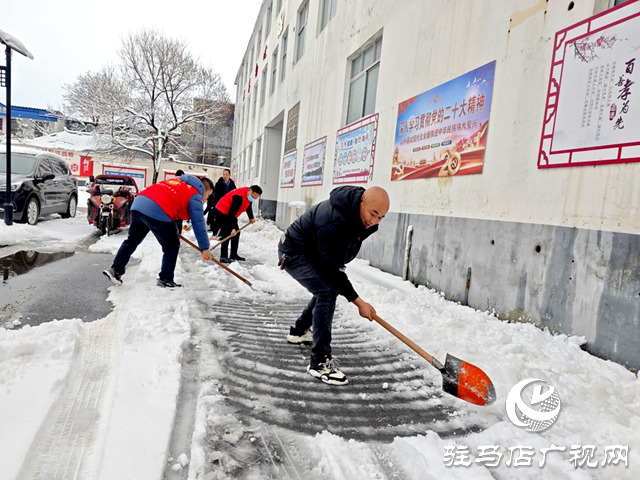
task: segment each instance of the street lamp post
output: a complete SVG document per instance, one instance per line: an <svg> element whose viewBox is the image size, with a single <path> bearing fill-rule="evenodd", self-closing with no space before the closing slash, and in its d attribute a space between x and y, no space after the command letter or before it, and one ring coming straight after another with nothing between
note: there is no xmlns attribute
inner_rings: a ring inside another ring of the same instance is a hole
<svg viewBox="0 0 640 480"><path fill-rule="evenodd" d="M14 50L28 58L33 59L34 57L24 45L18 39L0 29L0 43L5 44L6 62L6 67L0 67L0 86L6 86L6 117L7 121L6 138L6 198L4 206L4 219L6 225L13 225L13 208L11 186L11 102L11 67L12 51Z"/></svg>

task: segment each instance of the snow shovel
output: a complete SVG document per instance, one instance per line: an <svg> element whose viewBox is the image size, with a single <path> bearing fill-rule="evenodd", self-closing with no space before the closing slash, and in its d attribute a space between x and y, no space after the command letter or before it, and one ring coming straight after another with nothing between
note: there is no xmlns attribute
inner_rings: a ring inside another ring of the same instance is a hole
<svg viewBox="0 0 640 480"><path fill-rule="evenodd" d="M214 245L209 250L213 250L226 241L230 239L235 235L232 234L219 241ZM236 235L245 228L251 224L247 223L240 228L236 231ZM215 238L210 238L211 241Z"/></svg>
<svg viewBox="0 0 640 480"><path fill-rule="evenodd" d="M253 289L251 282L240 275L216 259L212 257L211 260L218 265L246 284ZM178 237L186 243L201 253L203 252L198 246L186 238L179 234L178 233Z"/></svg>
<svg viewBox="0 0 640 480"><path fill-rule="evenodd" d="M419 346L374 313L373 318L382 326L439 370L443 377L443 390L447 393L470 403L483 406L493 404L496 399L495 389L489 377L478 367L465 361L447 354L444 366Z"/></svg>

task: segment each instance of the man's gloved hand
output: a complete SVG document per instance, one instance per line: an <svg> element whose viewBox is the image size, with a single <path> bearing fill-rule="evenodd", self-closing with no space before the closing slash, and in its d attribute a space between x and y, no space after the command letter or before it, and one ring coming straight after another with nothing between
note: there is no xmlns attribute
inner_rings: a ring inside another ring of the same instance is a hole
<svg viewBox="0 0 640 480"><path fill-rule="evenodd" d="M212 259L212 254L210 249L206 249L201 252L201 257L202 255L203 260L208 261Z"/></svg>
<svg viewBox="0 0 640 480"><path fill-rule="evenodd" d="M358 308L360 316L367 319L371 321L373 320L373 315L376 314L376 311L372 305L366 302L359 297L352 303Z"/></svg>

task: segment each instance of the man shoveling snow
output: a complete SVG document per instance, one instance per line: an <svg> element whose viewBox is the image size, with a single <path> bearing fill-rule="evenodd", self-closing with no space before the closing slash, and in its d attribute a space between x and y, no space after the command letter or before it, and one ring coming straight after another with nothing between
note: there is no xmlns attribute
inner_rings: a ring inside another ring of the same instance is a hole
<svg viewBox="0 0 640 480"><path fill-rule="evenodd" d="M278 245L279 265L314 296L289 332L287 339L290 343L312 343L311 358L307 373L330 385L347 385L347 376L339 370L331 354L331 331L337 296L341 295L358 307L361 317L371 320L376 311L371 305L358 296L344 270L345 266L355 258L364 240L377 231L378 225L389 209L389 198L387 192L379 187L372 187L366 190L362 187L344 186L333 189L329 199L314 206L289 226Z"/></svg>
<svg viewBox="0 0 640 480"><path fill-rule="evenodd" d="M210 245L202 205L213 192L213 182L207 178L200 178L190 175L181 175L180 177L157 183L141 191L134 201L132 208L132 220L127 238L120 247L111 267L103 272L114 284L121 285L126 266L131 256L146 236L151 231L163 248L162 266L156 285L166 288L181 287L173 280L180 244L176 220L191 220L194 232L201 250L203 259L207 260L211 259Z"/></svg>

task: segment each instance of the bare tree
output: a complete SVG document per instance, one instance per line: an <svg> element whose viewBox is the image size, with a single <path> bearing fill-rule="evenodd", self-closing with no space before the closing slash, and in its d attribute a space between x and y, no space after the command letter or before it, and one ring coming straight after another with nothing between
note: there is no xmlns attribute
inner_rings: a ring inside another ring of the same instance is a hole
<svg viewBox="0 0 640 480"><path fill-rule="evenodd" d="M107 66L95 73L89 72L81 76L72 85L65 85L65 107L68 113L88 118L97 125L97 132L108 133L114 146L129 152L151 157L154 161L153 183L157 181L161 161L168 149L172 148L188 156L193 156L177 141L184 125L205 121L211 125L226 120L229 110L229 98L220 76L211 69L202 65L191 54L185 41L169 38L157 30L145 29L124 37L118 51L120 62L118 66Z"/></svg>

